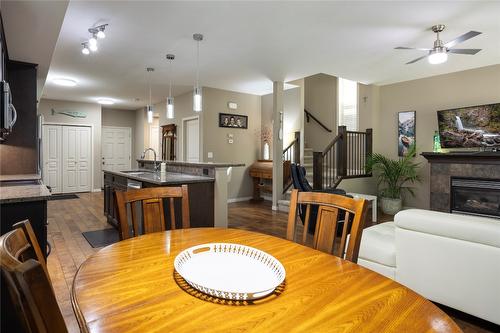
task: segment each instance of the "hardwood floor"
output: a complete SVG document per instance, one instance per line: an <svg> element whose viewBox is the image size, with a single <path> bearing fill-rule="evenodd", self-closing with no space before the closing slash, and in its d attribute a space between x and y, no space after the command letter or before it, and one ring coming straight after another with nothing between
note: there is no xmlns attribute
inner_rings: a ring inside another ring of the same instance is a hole
<svg viewBox="0 0 500 333"><path fill-rule="evenodd" d="M82 232L102 229L110 227L106 222L103 212L103 197L102 193L86 193L78 194L79 199L48 201L48 240L52 247L52 251L48 259L48 267L58 302L68 327L69 332L80 332L72 310L70 299L70 291L74 275L83 261L98 250L91 247L83 236ZM285 238L288 213L272 211L270 203L266 202L255 204L247 202L229 204L229 227L237 228L269 234L281 238ZM465 333L471 333L476 332L480 333L495 332L496 328L476 318L459 313L451 309L442 307L457 323ZM379 222L390 221L392 217L379 214Z"/></svg>

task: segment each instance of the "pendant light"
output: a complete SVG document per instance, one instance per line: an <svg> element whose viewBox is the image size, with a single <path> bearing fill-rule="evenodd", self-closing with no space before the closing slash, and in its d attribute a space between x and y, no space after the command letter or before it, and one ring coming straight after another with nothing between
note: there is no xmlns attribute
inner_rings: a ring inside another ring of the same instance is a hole
<svg viewBox="0 0 500 333"><path fill-rule="evenodd" d="M197 53L196 74L196 81L193 92L193 111L197 112L201 112L202 110L202 91L200 86L199 85L199 44L203 39L203 35L198 33L197 33L193 35L193 39L197 42Z"/></svg>
<svg viewBox="0 0 500 333"><path fill-rule="evenodd" d="M166 57L170 62L169 67L169 94L167 98L166 109L166 118L169 119L174 119L174 99L172 96L172 74L173 76L172 67L172 62L175 58L175 55L171 54L167 54Z"/></svg>
<svg viewBox="0 0 500 333"><path fill-rule="evenodd" d="M149 74L148 80L149 86L149 103L147 106L147 122L150 124L154 123L153 122L153 110L151 94L151 74L154 70L154 68L149 67L146 69Z"/></svg>

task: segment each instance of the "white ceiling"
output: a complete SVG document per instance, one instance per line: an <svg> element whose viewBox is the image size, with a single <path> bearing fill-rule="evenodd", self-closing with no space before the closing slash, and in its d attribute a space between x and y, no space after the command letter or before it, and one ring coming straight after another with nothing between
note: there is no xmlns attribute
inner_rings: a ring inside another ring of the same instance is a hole
<svg viewBox="0 0 500 333"><path fill-rule="evenodd" d="M12 60L34 63L38 64L37 75L37 97L41 95L42 91L49 68L66 10L68 4L68 0L51 1L8 1L2 0L0 3L9 57Z"/></svg>
<svg viewBox="0 0 500 333"><path fill-rule="evenodd" d="M192 38L193 33L200 32L206 36L200 47L201 84L205 86L263 95L272 91L272 79L289 81L322 72L347 78L369 84L386 84L500 63L500 3L472 1L440 2L435 1L365 2L232 2L100 1L71 1L68 7L50 69L43 96L47 98L83 101L94 101L99 97L109 97L118 100L114 107L135 108L147 105L146 90L147 78L145 68L150 65L156 69L153 75L153 102L164 100L168 90L168 63L165 58L166 53L175 53L174 72L175 95L188 91L194 82L196 45ZM393 50L397 46L431 47L435 37L428 27L440 23L448 25L441 38L446 42L470 30L482 31L482 35L461 44L460 48L483 48L476 56L451 55L447 63L440 65L430 65L425 60L409 66L404 63L423 55L418 51ZM88 38L87 28L108 22L107 38L101 41L98 53L87 57L82 55L80 43ZM66 88L53 85L49 80L55 77L68 77L78 80L78 87Z"/></svg>

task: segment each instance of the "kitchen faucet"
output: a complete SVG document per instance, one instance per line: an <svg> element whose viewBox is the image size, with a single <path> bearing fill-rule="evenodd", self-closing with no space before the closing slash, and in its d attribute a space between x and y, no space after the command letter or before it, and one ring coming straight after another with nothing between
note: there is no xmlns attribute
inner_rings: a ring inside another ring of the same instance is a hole
<svg viewBox="0 0 500 333"><path fill-rule="evenodd" d="M154 169L156 172L158 168L157 161L157 156L155 150L152 148L150 147L146 149L142 152L141 159L144 159L147 151L152 151L154 155Z"/></svg>

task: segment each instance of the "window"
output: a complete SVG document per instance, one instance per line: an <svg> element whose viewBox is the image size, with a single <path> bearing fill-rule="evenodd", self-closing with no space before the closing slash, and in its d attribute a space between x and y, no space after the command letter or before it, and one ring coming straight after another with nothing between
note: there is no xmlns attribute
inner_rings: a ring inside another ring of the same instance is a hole
<svg viewBox="0 0 500 333"><path fill-rule="evenodd" d="M358 97L358 91L357 82L341 78L338 78L338 99L339 103L338 108L338 124L339 126L343 125L347 127L347 130L356 131L358 130L358 107L357 103Z"/></svg>

